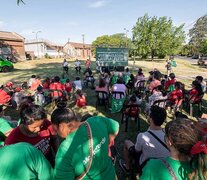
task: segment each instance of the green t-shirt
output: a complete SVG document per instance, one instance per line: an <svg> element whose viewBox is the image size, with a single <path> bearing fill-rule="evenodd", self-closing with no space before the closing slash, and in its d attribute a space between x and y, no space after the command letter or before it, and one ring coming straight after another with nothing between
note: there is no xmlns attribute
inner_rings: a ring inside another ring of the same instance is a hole
<svg viewBox="0 0 207 180"><path fill-rule="evenodd" d="M48 180L52 179L52 169L49 163L41 152L31 145L27 143L17 143L17 144L6 146L0 148L0 161L1 159L0 168L0 179L3 180L27 180L31 179Z"/></svg>
<svg viewBox="0 0 207 180"><path fill-rule="evenodd" d="M140 180L172 180L172 176L170 174L168 170L165 166L161 160L157 159L153 159L148 162L147 163L143 170L142 177L141 175ZM191 171L190 164L190 162L181 162L173 159L169 157L168 157L164 159L169 163L175 174L178 180L186 180L188 179L188 175Z"/></svg>
<svg viewBox="0 0 207 180"><path fill-rule="evenodd" d="M68 135L66 139L63 141L58 150L56 157L54 176L54 179L73 179L80 175L84 172L88 165L88 158L90 154L88 138L86 126L84 123L76 131ZM115 170L113 166L112 162L108 155L109 134L114 134L118 131L119 127L118 122L108 118L98 116L94 117L90 117L87 121L90 125L92 133L93 141L93 148L94 152L92 164L90 169L88 173L84 178L84 180L90 179L97 180L107 179L108 180L115 180Z"/></svg>
<svg viewBox="0 0 207 180"><path fill-rule="evenodd" d="M5 138L4 134L8 132L12 129L12 125L6 120L4 118L0 118L0 146L4 144L3 138L4 140Z"/></svg>

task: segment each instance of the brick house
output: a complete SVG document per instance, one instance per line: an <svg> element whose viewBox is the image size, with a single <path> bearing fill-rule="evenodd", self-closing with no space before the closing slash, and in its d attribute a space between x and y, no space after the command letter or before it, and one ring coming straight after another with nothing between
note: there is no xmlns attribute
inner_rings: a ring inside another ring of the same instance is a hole
<svg viewBox="0 0 207 180"><path fill-rule="evenodd" d="M24 37L14 32L12 32L0 31L0 56L3 56L5 58L10 57L8 58L12 58L16 60L25 60L26 58L25 54L24 41Z"/></svg>
<svg viewBox="0 0 207 180"><path fill-rule="evenodd" d="M68 42L64 45L63 50L63 51L69 55L70 57L74 58L85 59L90 58L94 55L92 55L91 44L87 44L72 42Z"/></svg>

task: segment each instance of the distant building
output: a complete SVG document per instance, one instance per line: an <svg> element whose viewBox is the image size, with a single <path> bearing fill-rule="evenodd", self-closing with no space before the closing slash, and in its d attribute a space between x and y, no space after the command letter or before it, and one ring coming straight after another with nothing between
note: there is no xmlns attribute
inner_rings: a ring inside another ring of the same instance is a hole
<svg viewBox="0 0 207 180"><path fill-rule="evenodd" d="M94 55L92 55L91 44L76 43L74 42L68 42L64 45L63 50L63 51L69 55L70 57L74 58L85 59L90 58Z"/></svg>
<svg viewBox="0 0 207 180"><path fill-rule="evenodd" d="M45 56L47 56L53 58L63 57L67 55L63 51L63 45L59 45L49 41L50 40L43 39L39 39L37 40L29 40L25 41L25 51L29 53L29 52L33 52L33 54L37 57L41 58Z"/></svg>
<svg viewBox="0 0 207 180"><path fill-rule="evenodd" d="M18 34L14 32L12 32L0 31L0 56L3 56L5 58L10 57L8 58L12 58L16 60L25 60L26 58L25 54L24 41L24 37L23 37Z"/></svg>

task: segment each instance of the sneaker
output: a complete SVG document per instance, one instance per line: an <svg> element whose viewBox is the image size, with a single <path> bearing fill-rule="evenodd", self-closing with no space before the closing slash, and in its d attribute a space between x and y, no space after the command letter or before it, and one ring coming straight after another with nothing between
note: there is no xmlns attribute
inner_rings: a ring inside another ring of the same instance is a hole
<svg viewBox="0 0 207 180"><path fill-rule="evenodd" d="M128 177L130 174L130 170L126 168L126 165L124 160L123 159L119 159L119 164L121 168Z"/></svg>

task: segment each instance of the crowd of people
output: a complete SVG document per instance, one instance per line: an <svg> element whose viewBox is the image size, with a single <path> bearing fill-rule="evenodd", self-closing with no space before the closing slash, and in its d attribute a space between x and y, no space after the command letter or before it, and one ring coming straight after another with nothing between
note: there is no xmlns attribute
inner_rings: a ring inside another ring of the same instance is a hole
<svg viewBox="0 0 207 180"><path fill-rule="evenodd" d="M196 122L192 121L185 115L178 111L181 104L185 102L200 101L206 91L206 84L201 76L197 76L192 82L192 88L188 91L182 82L178 81L175 74L171 72L168 76L162 74L159 70L155 69L149 72L149 76L144 75L143 71L140 67L135 76L127 67L125 72L119 72L111 71L107 68L95 76L91 68L91 60L85 61L85 70L81 74L81 62L77 59L74 64L74 69L77 76L74 80L69 79L70 71L69 63L65 59L62 66L67 78L58 76L51 77L47 77L43 80L37 75L32 75L25 83L8 82L0 87L0 156L1 160L0 169L0 179L107 179L112 180L117 178L114 165L111 148L116 146L115 139L119 132L119 121L105 117L88 115L81 117L77 116L74 110L68 106L68 102L75 101L74 106L78 108L83 108L87 106L87 95L84 89L90 89L98 94L94 97L102 100L99 105L104 105L108 99L121 101L123 98L121 112L134 118L134 114L143 112L146 115L149 126L148 130L137 135L136 143L129 139L125 140L123 150L123 157L119 161L122 170L129 176L132 168L136 168L140 179L198 179L205 180L207 177L207 149L206 138L207 132L205 124L205 116L203 121ZM164 129L162 128L167 116L166 107L173 107L176 106L175 118L166 124ZM4 107L16 109L19 115L19 120L14 122L13 117L4 116ZM55 107L50 116L48 115L45 106L54 102ZM154 103L158 100L166 100L166 106L160 107ZM138 109L128 108L123 108L127 105L137 105ZM99 94L99 92L104 92L104 94Z"/></svg>

